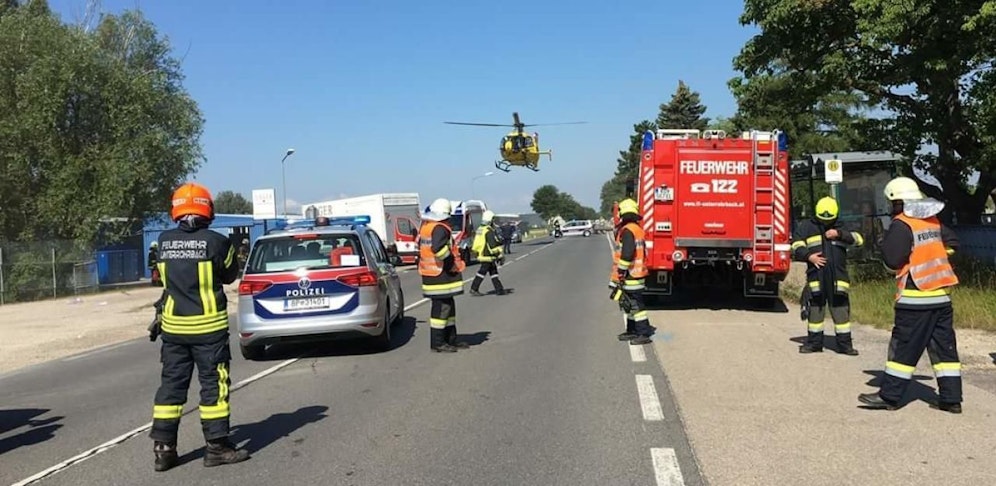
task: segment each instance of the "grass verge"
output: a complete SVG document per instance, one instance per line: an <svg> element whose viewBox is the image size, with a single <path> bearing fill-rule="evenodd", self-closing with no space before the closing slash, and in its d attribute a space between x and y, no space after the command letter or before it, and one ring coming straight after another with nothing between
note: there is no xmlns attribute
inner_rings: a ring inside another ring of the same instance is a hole
<svg viewBox="0 0 996 486"><path fill-rule="evenodd" d="M961 283L952 292L956 328L973 329L996 332L996 269L984 263L966 256L957 256L951 260ZM859 265L853 263L850 267L853 281L850 290L852 321L880 328L891 328L893 321L893 303L896 281L887 274L880 263ZM787 299L797 302L801 291L799 285L788 284L783 286L783 293Z"/></svg>

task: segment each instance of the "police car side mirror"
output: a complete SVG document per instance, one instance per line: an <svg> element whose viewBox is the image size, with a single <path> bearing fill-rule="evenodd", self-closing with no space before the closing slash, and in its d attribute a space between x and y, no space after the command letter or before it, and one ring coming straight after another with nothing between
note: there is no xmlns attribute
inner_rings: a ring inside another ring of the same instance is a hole
<svg viewBox="0 0 996 486"><path fill-rule="evenodd" d="M403 264L403 262L400 256L396 254L394 254L390 256L390 262L392 265L399 266Z"/></svg>

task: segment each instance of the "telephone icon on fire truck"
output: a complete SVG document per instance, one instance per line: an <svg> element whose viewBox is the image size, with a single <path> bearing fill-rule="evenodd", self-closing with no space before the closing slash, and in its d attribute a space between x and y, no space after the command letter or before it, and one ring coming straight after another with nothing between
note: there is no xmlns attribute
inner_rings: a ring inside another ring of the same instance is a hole
<svg viewBox="0 0 996 486"><path fill-rule="evenodd" d="M733 179L714 179L709 183L692 183L689 190L693 193L710 193L733 194L737 193L737 189L738 181Z"/></svg>

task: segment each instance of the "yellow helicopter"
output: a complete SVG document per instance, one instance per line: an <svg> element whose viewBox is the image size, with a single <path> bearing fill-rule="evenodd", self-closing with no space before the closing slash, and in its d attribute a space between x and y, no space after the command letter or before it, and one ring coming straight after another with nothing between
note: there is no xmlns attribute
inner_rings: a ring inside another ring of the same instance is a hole
<svg viewBox="0 0 996 486"><path fill-rule="evenodd" d="M510 132L501 139L499 150L502 159L495 162L497 168L505 172L510 172L510 167L515 166L524 167L537 172L540 155L546 155L552 161L552 150L540 151L538 133L529 134L523 133L523 128L529 126L582 124L587 122L575 122L544 124L522 124L517 112L513 112L513 125L502 124L455 122L443 122L447 124L481 126L506 126L515 127L514 131Z"/></svg>

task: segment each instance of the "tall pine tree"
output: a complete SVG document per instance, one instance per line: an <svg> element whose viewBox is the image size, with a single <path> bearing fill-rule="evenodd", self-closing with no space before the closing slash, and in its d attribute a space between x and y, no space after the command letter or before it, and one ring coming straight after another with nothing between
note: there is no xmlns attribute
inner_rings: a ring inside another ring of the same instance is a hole
<svg viewBox="0 0 996 486"><path fill-rule="evenodd" d="M659 106L660 112L657 119L657 127L661 129L693 129L704 130L708 128L709 119L703 116L707 108L701 102L699 93L691 90L683 81L679 80L678 86L670 101Z"/></svg>

